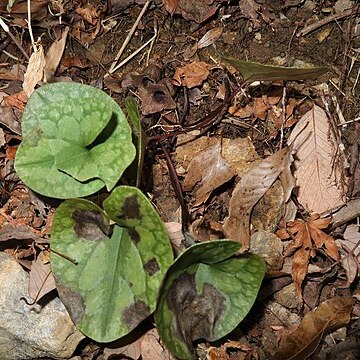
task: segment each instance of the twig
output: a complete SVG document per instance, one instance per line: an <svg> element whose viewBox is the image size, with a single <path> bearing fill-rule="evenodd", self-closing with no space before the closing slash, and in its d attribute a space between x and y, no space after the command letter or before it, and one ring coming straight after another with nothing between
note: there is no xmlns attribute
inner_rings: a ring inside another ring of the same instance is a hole
<svg viewBox="0 0 360 360"><path fill-rule="evenodd" d="M360 5L357 5L352 8L343 12L338 14L334 14L327 17L307 26L298 32L296 36L298 37L306 35L311 32L333 21L337 20L360 13Z"/></svg>
<svg viewBox="0 0 360 360"><path fill-rule="evenodd" d="M34 52L37 52L38 50L35 44L35 42L32 30L31 21L31 0L27 0L27 13L28 17L27 21L28 25L29 33Z"/></svg>
<svg viewBox="0 0 360 360"><path fill-rule="evenodd" d="M28 55L20 43L17 39L11 32L9 28L5 22L3 21L1 17L0 18L0 25L3 30L8 34L11 39L19 49L25 57L28 61L29 60L29 56Z"/></svg>
<svg viewBox="0 0 360 360"><path fill-rule="evenodd" d="M144 6L134 24L126 38L123 44L117 54L109 70L110 75L111 74L117 70L115 70L117 62L119 60L127 45L131 39L140 21L151 2L151 0L148 0L144 5Z"/></svg>
<svg viewBox="0 0 360 360"><path fill-rule="evenodd" d="M164 145L161 142L160 144L167 163L169 174L170 179L175 193L180 204L181 208L182 225L182 229L183 233L186 233L188 229L188 225L190 221L190 217L184 198L183 194L183 190L177 174L176 170L172 161L169 153Z"/></svg>
<svg viewBox="0 0 360 360"><path fill-rule="evenodd" d="M282 149L284 137L284 129L286 122L286 81L283 86L283 93L281 103L282 101L282 123L280 131L280 149Z"/></svg>
<svg viewBox="0 0 360 360"><path fill-rule="evenodd" d="M119 64L112 69L114 70L109 70L109 74L111 74L116 71L123 66L140 52L147 46L154 41L157 36L157 27L155 27L154 30L154 36L145 43L130 55Z"/></svg>

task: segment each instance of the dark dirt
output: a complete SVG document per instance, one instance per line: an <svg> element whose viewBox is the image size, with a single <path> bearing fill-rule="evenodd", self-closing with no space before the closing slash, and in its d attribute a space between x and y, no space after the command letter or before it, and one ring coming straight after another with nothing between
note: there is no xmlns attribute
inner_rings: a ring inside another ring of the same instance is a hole
<svg viewBox="0 0 360 360"><path fill-rule="evenodd" d="M221 55L268 64L291 66L298 61L329 67L329 72L316 79L297 82L286 82L286 97L298 101L294 111L294 124L306 111L305 98L321 103L321 92L315 86L324 82L328 84L330 97L336 100L345 121L359 120L360 110L360 82L358 78L360 70L360 16L348 16L324 25L304 36L298 36L301 28L333 14L335 1L275 1L259 0L255 18L241 11L238 1L214 1L220 5L215 14L201 23L189 20L178 14L169 14L161 0L152 1L121 58L126 58L153 36L156 26L158 33L150 52L148 46L111 76L106 76L110 66L146 1L96 0L89 1L73 0L54 1L37 0L33 15L32 27L35 40L39 39L46 51L66 26L70 27L65 50L53 80L65 79L92 85L105 90L122 106L127 95L135 95L143 106L142 125L150 139L141 186L144 191L152 194L154 203L165 221L178 221L182 218L178 211L180 204L160 143L164 145L169 154L174 154L177 148L176 135L184 129L203 130L206 136L227 138L250 137L258 153L263 156L273 153L280 145L280 130L268 119L262 120L253 116L241 120L235 126L220 120L232 118L226 108L221 110L221 116L214 116L213 111L225 102L217 96L220 86L227 85L229 98L241 83L241 78L222 60ZM28 62L15 43L0 28L0 91L8 95L15 95L21 92L23 75ZM14 200L14 179L9 182L14 156L10 152L21 142L21 135L0 119L6 142L0 144L1 204L7 217L19 211L19 203L29 201L26 197ZM231 180L215 191L206 204L196 209L191 208L193 194L189 192L183 195L190 214L189 225L194 220L205 217L205 238L210 233L220 235L215 223L223 221L226 216L231 193L235 183ZM215 344L219 348L230 339L236 341L242 339L253 345L258 351L260 360L268 359L267 341L276 347L276 335L262 334L262 330L275 324L274 320L262 320L259 314L265 312L263 305L257 304L250 316L229 337ZM27 54L31 55L31 42L26 23L25 1L18 1L22 6L9 14L6 10L7 1L1 1L0 13ZM209 75L200 86L190 88L175 86L172 80L176 69L194 61L201 61L213 65ZM268 83L247 89L248 95L240 98L241 105L252 104L255 97L282 95L284 82ZM359 126L356 121L341 129L348 161L356 164L359 160L351 158L352 151L359 146ZM118 355L106 358L101 355L103 345L99 346L87 340L76 353L83 359L108 359L123 358ZM222 28L222 35L211 45L195 52L191 50L198 40L212 28ZM50 206L36 211L44 217L35 226L31 220L28 224L44 237L49 237ZM250 352L245 353L233 350L211 359L254 359ZM359 167L349 174L353 185L350 197L360 194ZM359 341L358 320L348 326L349 342ZM1 74L1 69L9 70L18 65L18 79L10 79ZM20 120L23 104L12 104L13 121ZM302 311L290 307L289 314L280 320L278 327L293 313L302 317L309 307ZM89 21L77 9L87 6L94 10ZM353 284L353 289L344 291L343 295L359 294L359 280ZM329 111L337 118L336 103L332 101ZM314 307L324 295L317 289ZM332 286L325 295L330 298L335 290ZM283 129L285 140L291 127ZM202 126L210 115L210 126ZM49 8L55 14L60 11L62 17L51 15ZM0 213L1 227L6 217ZM9 251L9 244L0 248ZM322 253L320 262L327 257ZM151 111L158 105L159 111ZM320 356L316 359L325 359L325 355ZM325 279L330 283L335 279ZM0 109L3 105L1 96Z"/></svg>

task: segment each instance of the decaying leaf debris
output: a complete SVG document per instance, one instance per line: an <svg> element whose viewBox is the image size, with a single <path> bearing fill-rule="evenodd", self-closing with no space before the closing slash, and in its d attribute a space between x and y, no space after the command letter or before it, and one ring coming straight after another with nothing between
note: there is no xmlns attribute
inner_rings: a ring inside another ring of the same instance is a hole
<svg viewBox="0 0 360 360"><path fill-rule="evenodd" d="M239 278L226 276L227 262L215 268L206 263L197 264L201 271L190 269L170 293L180 299L168 299L179 337L184 338L193 358L217 360L256 360L281 359L329 358L335 360L360 357L357 320L360 315L359 297L360 251L358 196L360 192L360 124L359 6L356 1L338 0L331 2L290 0L280 1L243 0L239 2L226 0L95 0L90 2L73 0L0 0L0 250L14 257L29 274L29 290L24 299L35 308L65 292L79 308L68 307L74 317L82 314L83 298L62 284L55 292L48 251L70 268L81 258L80 254L71 257L66 247L55 256L56 245L52 244L53 219L59 204L32 191L20 181L14 167L21 143L37 144L42 132L54 131L47 141L66 131L61 116L57 124L42 118L29 137L23 113L31 94L46 83L81 83L106 91L122 109L135 130L133 134L138 156L119 182L137 186L151 201L165 222L176 259L194 242L234 240L244 255L235 254L229 261L248 256L249 250L265 259L267 275L262 284L260 297L276 316L272 317L257 301L243 323L225 340L209 343L215 333L222 336L223 322L228 326L243 306L234 307L243 284L251 283L252 274ZM160 360L171 359L172 355L152 322L145 318L134 332L134 338L101 346L87 338L73 356L103 360L119 356ZM91 243L112 237L114 225L102 223L99 217L79 211L72 218L75 224L70 230ZM132 292L143 285L142 299L124 308L123 317L131 329L150 313L148 309L144 281L127 281ZM71 176L79 184L99 181L105 172L77 178L71 167L75 162L82 172L86 163L72 160L66 168L60 161L65 151L58 151L52 170ZM162 262L152 253L135 273L124 271L138 280L140 273L146 272L148 282L152 284ZM9 353L18 358L28 358L15 352L27 347L26 337L19 346L3 339L0 330L0 358L6 359ZM46 188L63 195L62 182L46 181L46 173L35 175L39 193ZM101 124L96 117L91 124L87 121L78 129L66 129L76 139L81 139L86 125L93 128ZM56 92L51 99L56 112L73 100ZM215 275L224 276L215 287L199 285L205 273L206 280ZM109 194L104 188L89 199L99 205ZM143 243L137 231L132 228L128 246ZM84 301L91 304L101 294L99 284ZM124 217L137 214L136 203L128 201ZM42 148L36 145L30 155L50 159ZM99 161L108 158L113 147L101 153ZM112 133L116 121L110 121L104 130ZM99 137L84 150L105 142ZM44 357L62 357L56 350ZM100 267L107 263L103 257L96 258ZM120 148L125 140L120 136L115 145ZM214 252L214 260L221 256L222 249ZM113 321L104 321L108 329L115 325ZM156 255L162 246L157 238ZM87 271L98 275L99 267ZM124 106L129 97L133 107ZM21 299L25 311L30 306ZM115 115L108 112L106 121ZM12 278L11 272L2 275ZM230 320L221 318L226 313Z"/></svg>

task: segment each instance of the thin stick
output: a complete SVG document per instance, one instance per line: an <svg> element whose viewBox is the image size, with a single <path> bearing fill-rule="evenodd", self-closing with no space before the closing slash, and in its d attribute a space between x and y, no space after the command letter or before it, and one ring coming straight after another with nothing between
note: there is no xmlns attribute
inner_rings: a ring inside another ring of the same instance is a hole
<svg viewBox="0 0 360 360"><path fill-rule="evenodd" d="M123 66L140 52L147 46L154 41L157 36L157 30L155 27L155 32L154 36L145 43L139 48L130 55L119 64L116 66L111 70L109 70L109 72L110 74L116 71Z"/></svg>
<svg viewBox="0 0 360 360"><path fill-rule="evenodd" d="M28 17L27 21L28 25L29 33L31 40L32 45L33 47L33 51L36 52L38 50L35 44L35 42L32 30L31 21L31 0L27 0L27 13Z"/></svg>
<svg viewBox="0 0 360 360"><path fill-rule="evenodd" d="M9 28L5 22L3 21L1 17L0 18L0 25L3 30L8 34L11 39L19 49L25 57L28 61L29 60L29 56L28 55L20 43L17 39L11 32Z"/></svg>
<svg viewBox="0 0 360 360"><path fill-rule="evenodd" d="M115 68L118 60L119 60L127 45L131 39L140 21L151 2L151 0L148 0L144 5L138 17L132 27L123 44L117 54L109 70L110 74L117 70Z"/></svg>
<svg viewBox="0 0 360 360"><path fill-rule="evenodd" d="M280 131L280 148L281 150L283 146L284 134L284 129L286 122L286 81L283 86L282 103L282 123Z"/></svg>
<svg viewBox="0 0 360 360"><path fill-rule="evenodd" d="M327 17L307 26L297 33L297 37L303 36L333 21L337 20L360 13L360 5L357 5L352 8L343 12L338 14L334 14Z"/></svg>

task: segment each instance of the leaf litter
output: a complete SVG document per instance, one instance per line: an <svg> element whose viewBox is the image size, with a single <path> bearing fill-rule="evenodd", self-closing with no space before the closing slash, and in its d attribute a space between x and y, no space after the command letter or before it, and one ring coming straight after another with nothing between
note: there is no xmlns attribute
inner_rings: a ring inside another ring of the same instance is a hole
<svg viewBox="0 0 360 360"><path fill-rule="evenodd" d="M337 236L338 256L328 224L329 219L316 218L316 214L343 205L346 186L335 127L330 125L330 119L323 109L327 104L314 105L308 113L304 98L309 94L303 84L277 83L281 91L277 96L257 84L243 90L229 115L249 127L243 128L217 123L205 138L190 142L188 146L181 145L179 134L173 155L196 231L206 233L202 239L222 237L230 219L238 219L243 230L232 228L241 243L251 235L259 240L256 252L266 251L270 254L275 254L273 242L281 249L273 233L279 224L291 234L284 255L290 255L284 260L292 266L300 260L300 272L320 271L319 259L327 256L327 267L337 270L336 260L344 268L338 277L346 275L346 282L342 282L343 290L349 292L349 286L357 288L358 270L358 234L356 225L348 223L358 214L356 209L341 222L348 224L344 233ZM251 0L227 7L228 1L162 0L165 11L159 12L154 2L144 21L140 23L135 39L152 36L152 14L171 19L170 30L184 35L185 41L172 38L163 30L148 55L131 62L129 68L114 75L112 85L118 101L126 91L142 98L142 121L147 135L155 137L163 135L172 136L171 131L180 129L180 122L190 123L205 113L210 115L216 100L224 99L226 80L214 54L219 53L232 56L233 49L222 52L224 44L235 45L237 41L245 46L245 53L239 57L240 73L251 79L272 80L275 74L279 79L308 77L326 70L320 67L310 70L272 66L268 56L266 28L272 28L276 37L276 23L282 21L279 12L291 17L291 10L303 8L301 2L287 1L280 5L267 5ZM110 1L111 8L103 8L95 4L75 4L72 0L61 3L38 0L32 2L31 16L36 34L45 30L38 44L44 48L48 60L50 49L54 49L54 62L48 66L51 70L51 81L59 81L65 74L67 79L102 86L101 70L114 60L111 50L118 45L118 39L97 43L105 33L118 35L117 19L107 18L113 9L120 8L120 13L130 20L145 2L140 0ZM42 255L44 247L32 249L33 242L47 241L51 222L46 210L44 215L38 216L37 206L16 195L5 178L12 169L13 156L21 134L19 120L28 98L21 88L25 66L8 58L0 51L0 79L5 83L0 105L0 122L2 131L1 162L1 192L9 199L1 213L1 248L12 252L25 267L36 277L37 262L47 264ZM252 189L262 183L261 177L253 177L259 164L277 154L280 132L284 132L284 139L294 144L296 185L294 181L291 154L279 173L271 173L260 195L246 198L248 211L235 206L241 203L241 191ZM148 61L146 57L156 60L168 80L176 78L175 92L159 86L160 79L136 86L122 87L121 80ZM256 330L251 331L237 343L231 340L217 348L201 344L209 356L218 359L233 358L233 354L251 359L264 356L260 350L259 355L245 344L247 340L256 340ZM306 331L295 335L297 344L285 354L297 359L317 351L328 328L324 326L312 332L313 338L300 342ZM0 13L9 18L8 25L26 29L27 10L25 0L0 4ZM156 339L129 356L158 359L172 356L164 352L158 336L150 331L149 336ZM307 281L306 275L301 284L299 278L294 279L298 294L316 299L333 297L338 289L329 287L315 294L300 293ZM181 223L168 224L174 245L178 248L184 240ZM26 91L30 93L43 80L36 71L42 72L43 63L32 71L28 65L28 75L36 77ZM258 54L238 38L243 31L254 40L254 48L260 49ZM58 27L70 15L75 17L67 36ZM278 271L282 262L281 253L269 256L273 266L270 270ZM173 43L171 49L159 54L157 45ZM311 98L319 104L319 93L310 85ZM345 81L353 82L356 89L356 77L349 71ZM336 306L331 303L327 312L333 311L340 324ZM351 118L344 104L346 121L356 117L355 106ZM184 28L177 28L180 15L186 19ZM276 39L271 42L272 55L277 55ZM311 246L309 258L301 250L307 245ZM232 69L228 74L233 90L238 84L231 77ZM227 171L216 172L216 164L223 164ZM313 322L322 324L323 314L314 317ZM183 51L188 42L192 42L190 54ZM334 272L323 267L323 278ZM282 336L281 349L286 348L286 336ZM28 52L31 46L25 36L23 40ZM159 102L158 91L165 95L165 101ZM341 303L347 312L350 304L345 300ZM304 214L294 195L309 213ZM10 51L21 57L16 47L10 47ZM258 333L266 333L266 326L257 328ZM247 27L241 30L241 22L237 24L239 16ZM298 248L294 247L299 236L303 241ZM189 110L185 100L187 91L190 99ZM306 232L314 236L307 239L303 236ZM253 155L242 158L243 151ZM214 97L222 88L223 96ZM299 252L303 259L294 261ZM162 170L162 180L169 176ZM335 27L328 37L332 41ZM320 171L313 171L315 162ZM16 250L7 247L16 243ZM305 41L317 40L308 36ZM333 223L331 232L339 224ZM166 216L173 217L172 209ZM105 77L104 85L110 84ZM82 64L86 58L86 69ZM49 10L54 14L50 19ZM271 197L278 198L272 203ZM332 322L325 316L326 322Z"/></svg>
<svg viewBox="0 0 360 360"><path fill-rule="evenodd" d="M284 257L294 254L294 257L292 267L292 276L296 289L296 293L301 304L302 300L302 284L307 273L309 261L316 256L316 250L324 250L326 254L336 261L340 259L338 248L333 237L325 233L323 230L327 228L331 222L331 218L320 218L318 214L316 214L311 216L308 221L296 220L288 223L286 229L279 230L277 234L280 238L285 239L291 238L292 240L287 246L284 251Z"/></svg>
<svg viewBox="0 0 360 360"><path fill-rule="evenodd" d="M298 190L298 199L303 206L312 212L321 213L330 209L338 207L344 204L344 197L346 193L346 185L344 182L344 169L340 167L337 160L339 157L339 152L333 132L338 130L332 130L327 114L322 108L314 104L312 108L306 113L302 117L297 123L289 137L288 143L293 145L297 159L295 163L296 168L295 173Z"/></svg>

